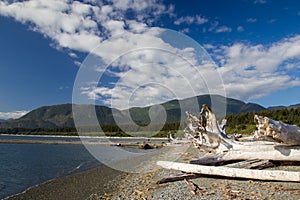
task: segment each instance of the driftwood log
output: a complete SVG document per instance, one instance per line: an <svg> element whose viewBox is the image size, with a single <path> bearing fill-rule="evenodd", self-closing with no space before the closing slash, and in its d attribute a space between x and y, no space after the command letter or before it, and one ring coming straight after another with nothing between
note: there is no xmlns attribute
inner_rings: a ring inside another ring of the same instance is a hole
<svg viewBox="0 0 300 200"><path fill-rule="evenodd" d="M278 142L286 144L295 145L300 145L300 127L294 125L290 125L282 122L276 121L267 117L265 117L256 115L255 114L254 119L257 125L256 124L257 129L254 134L254 138L258 140L264 140L269 139Z"/></svg>
<svg viewBox="0 0 300 200"><path fill-rule="evenodd" d="M197 165L193 164L189 164L174 162L163 161L159 161L158 160L157 165L162 166L163 168L182 171L193 173L209 175L212 175L236 178L257 179L262 180L285 181L300 182L300 172L294 172L279 170L263 170L249 169L235 168L227 167L219 166L221 167L207 166Z"/></svg>
<svg viewBox="0 0 300 200"><path fill-rule="evenodd" d="M201 115L199 119L192 114L187 112L188 122L188 126L184 131L187 138L192 141L195 147L210 153L205 157L200 159L198 163L213 162L220 162L232 160L252 160L257 159L261 160L282 161L300 161L300 128L280 122L266 118L255 116L256 121L258 122L256 135L264 135L269 138L271 134L274 139L274 142L266 141L247 141L241 142L230 139L226 134L224 126L225 125L219 126L215 115L211 109L207 106L203 105L201 113L205 112L206 124L204 128L201 124Z"/></svg>
<svg viewBox="0 0 300 200"><path fill-rule="evenodd" d="M227 177L265 180L288 181L300 182L300 172L296 172L272 170L259 170L261 169L273 166L274 161L284 162L285 161L300 162L300 127L295 126L276 121L269 118L255 115L254 119L257 124L257 129L251 141L236 141L229 138L225 132L226 120L222 121L220 126L214 113L207 105L203 105L199 118L186 111L188 124L184 131L186 138L197 148L208 153L206 155L196 160L191 160L189 164L164 161L159 161L156 163L164 168L182 171L188 173L212 175L223 176Z"/></svg>

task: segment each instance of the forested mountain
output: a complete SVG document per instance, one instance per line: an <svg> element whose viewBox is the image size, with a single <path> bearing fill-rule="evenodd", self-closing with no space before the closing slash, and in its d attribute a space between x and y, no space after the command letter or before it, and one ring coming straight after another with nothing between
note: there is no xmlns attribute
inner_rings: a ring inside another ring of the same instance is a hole
<svg viewBox="0 0 300 200"><path fill-rule="evenodd" d="M265 110L262 106L255 104L242 102L242 101L217 95L202 95L195 98L189 98L181 100L172 100L161 104L165 109L167 116L167 123L179 122L180 121L185 120L185 111L188 111L196 113L200 110L202 104L206 104L209 106L213 105L218 116L225 113L218 113L218 108L226 108L226 110L220 109L220 112L228 111L226 113L238 113L248 111L256 111ZM19 128L28 129L56 129L70 127L68 128L73 128L74 124L72 112L72 104L61 104L63 105L44 106L32 111L20 118L6 122L0 123L0 128L5 129ZM152 107L135 107L128 110L118 110L104 106L100 106L86 105L77 105L86 110L91 110L91 107L96 110L98 120L101 125L111 125L115 124L114 117L121 120L123 124L130 123L125 116L129 112L133 120L138 124L146 124L150 123L149 110ZM159 112L155 113L159 117ZM87 114L87 119L90 114ZM159 121L154 123L160 123Z"/></svg>

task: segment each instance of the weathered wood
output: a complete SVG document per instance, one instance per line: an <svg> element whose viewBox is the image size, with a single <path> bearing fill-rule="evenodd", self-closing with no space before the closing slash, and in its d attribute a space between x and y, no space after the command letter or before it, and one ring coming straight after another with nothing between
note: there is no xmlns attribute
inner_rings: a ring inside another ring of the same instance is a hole
<svg viewBox="0 0 300 200"><path fill-rule="evenodd" d="M238 168L251 169L262 169L276 166L273 163L268 160L260 160L254 159L256 160L250 160L242 161L235 163L224 165L226 167Z"/></svg>
<svg viewBox="0 0 300 200"><path fill-rule="evenodd" d="M168 177L161 179L156 182L157 184L161 184L165 183L178 181L186 179L190 179L197 178L201 176L200 174L182 174L180 175L175 176L171 177Z"/></svg>
<svg viewBox="0 0 300 200"><path fill-rule="evenodd" d="M256 139L263 139L270 138L278 142L279 142L292 145L300 145L300 127L293 125L288 124L265 117L256 115L255 114L254 119L256 123L257 130L255 131L254 135Z"/></svg>
<svg viewBox="0 0 300 200"><path fill-rule="evenodd" d="M300 146L295 146L281 145L277 143L255 141L253 142L238 143L232 144L233 148L227 151L221 150L217 154L220 160L224 161L235 160L250 160L257 159L261 160L284 161L300 161Z"/></svg>
<svg viewBox="0 0 300 200"><path fill-rule="evenodd" d="M164 168L173 170L177 170L192 173L210 175L229 177L236 178L240 178L253 179L262 180L283 181L300 182L300 172L294 172L278 170L263 170L249 169L233 168L220 166L220 167L198 165L181 163L176 162L162 161L158 161L157 164L158 165Z"/></svg>
<svg viewBox="0 0 300 200"><path fill-rule="evenodd" d="M195 195L199 193L199 191L206 190L204 188L200 188L197 184L193 183L193 182L186 179L184 179L184 180L190 188L192 193Z"/></svg>
<svg viewBox="0 0 300 200"><path fill-rule="evenodd" d="M187 113L188 119L188 126L184 131L187 138L193 142L194 146L200 149L211 153L215 153L217 158L213 161L216 163L232 160L251 160L255 159L262 160L285 161L300 161L300 144L299 146L283 144L284 143L261 141L250 141L244 142L234 141L228 138L225 132L222 131L219 126L214 113L207 105L203 105L201 113L205 112L206 123L204 128L199 121L199 119L190 113ZM268 130L272 130L273 132L278 129L279 125L277 126L275 120L268 119L269 126ZM281 138L282 141L285 141L290 144L293 143L293 137L297 142L297 136L291 136L289 133L287 139ZM205 139L199 140L196 136L201 133ZM292 126L287 126L294 128L287 128L283 130L299 130ZM264 127L267 123L261 122L258 127ZM192 123L193 127L193 131L189 128ZM281 123L280 124L281 127L288 127ZM265 117L263 120L259 118L260 121L265 121ZM281 131L281 135L284 135L283 131ZM197 124L199 127L194 128ZM261 128L261 130L266 130L263 128ZM295 134L295 131L291 132Z"/></svg>
<svg viewBox="0 0 300 200"><path fill-rule="evenodd" d="M213 166L217 165L219 163L225 162L221 160L220 159L216 154L209 154L211 155L207 155L202 157L198 159L192 160L189 161L190 164L208 165Z"/></svg>

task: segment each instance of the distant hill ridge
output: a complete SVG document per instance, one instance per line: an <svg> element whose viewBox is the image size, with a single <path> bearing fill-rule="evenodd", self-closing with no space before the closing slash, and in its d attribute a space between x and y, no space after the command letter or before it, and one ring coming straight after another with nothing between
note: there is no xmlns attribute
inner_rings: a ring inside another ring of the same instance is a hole
<svg viewBox="0 0 300 200"><path fill-rule="evenodd" d="M200 96L188 98L180 100L172 100L161 104L159 104L165 108L167 115L167 122L177 122L185 118L185 112L181 113L181 110L197 113L202 104L207 104L209 107L213 98L214 108L218 108L227 107L227 113L235 114L237 113L253 111L256 112L267 109L255 103L246 103L242 101L231 98L227 98L219 95L200 95ZM61 104L63 105L44 106L36 109L28 113L21 118L0 123L0 128L6 129L9 128L24 128L28 129L47 128L51 128L74 127L74 124L72 112L72 104ZM120 110L103 106L95 106L96 113L99 121L102 124L115 124L114 116L122 118L128 110ZM132 118L137 124L146 124L150 122L149 113L148 113L151 106L139 107L130 108L129 111ZM217 113L217 115L225 115L226 113ZM82 106L93 106L91 105L79 105ZM198 103L198 109L194 110L197 106ZM124 123L126 123L125 119Z"/></svg>
<svg viewBox="0 0 300 200"><path fill-rule="evenodd" d="M286 109L296 108L300 107L300 103L298 104L296 104L288 106L273 106L266 108L269 110L275 110L279 109L288 108Z"/></svg>

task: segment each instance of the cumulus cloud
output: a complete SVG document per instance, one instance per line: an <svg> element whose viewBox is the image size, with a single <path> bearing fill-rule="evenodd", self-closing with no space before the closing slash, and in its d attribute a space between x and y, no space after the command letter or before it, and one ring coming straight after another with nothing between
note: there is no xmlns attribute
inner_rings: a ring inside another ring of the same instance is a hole
<svg viewBox="0 0 300 200"><path fill-rule="evenodd" d="M157 28L151 28L142 35L132 34L123 34L108 40L101 45L95 50L95 54L99 55L104 61L104 63L110 63L110 66L98 66L101 72L102 67L107 67L105 77L110 76L118 80L112 85L99 85L97 84L81 87L82 94L86 95L91 99L96 99L100 100L106 104L122 109L134 106L142 106L155 104L176 98L185 98L195 96L199 94L216 93L225 95L222 89L222 84L217 71L215 71L216 67L204 50L199 46L195 46L192 40L189 41L186 37L178 33ZM178 41L180 48L178 48L173 45L174 41ZM114 45L117 40L119 45ZM87 62L94 63L88 60Z"/></svg>
<svg viewBox="0 0 300 200"><path fill-rule="evenodd" d="M0 119L6 119L4 120L9 119L16 119L21 117L28 113L30 111L26 111L22 110L24 111L20 111L4 112L0 112Z"/></svg>
<svg viewBox="0 0 300 200"><path fill-rule="evenodd" d="M208 19L199 15L195 15L197 16L187 16L181 17L174 21L174 24L177 25L186 24L191 25L189 24L194 24L194 23L199 25L208 22Z"/></svg>
<svg viewBox="0 0 300 200"><path fill-rule="evenodd" d="M5 16L12 17L16 20L25 24L29 24L32 30L42 33L46 37L52 38L57 48L65 48L85 52L89 52L105 39L113 35L122 33L127 31L126 28L130 20L134 20L139 27L153 23L155 19L163 15L171 15L174 8L172 5L168 6L156 2L156 0L126 0L118 1L112 0L105 3L97 1L91 4L77 1L59 0L46 1L42 0L28 0L30 1L12 2L10 3L6 1L0 3L0 14Z"/></svg>
<svg viewBox="0 0 300 200"><path fill-rule="evenodd" d="M207 93L224 95L224 87L228 96L246 100L258 98L278 90L300 85L300 81L292 72L300 67L300 36L290 37L266 46L261 44L256 45L237 43L227 46L206 44L205 48L211 53L218 64L218 67L211 61L205 51L187 40L179 35L175 36L171 33L154 26L162 16L169 16L174 19L174 6L162 4L159 0L135 0L85 1L81 2L77 1L59 0L48 1L40 0L27 0L29 1L13 2L4 1L0 2L0 15L11 17L20 22L26 24L33 30L39 32L52 40L56 48L68 49L69 56L76 58L75 51L90 52L100 60L96 63L81 63L75 60L76 65L85 67L91 64L93 78L104 72L104 80L87 80L80 88L81 94L88 98L97 100L108 105L114 103L113 107L124 108L131 106L143 106L161 102L175 98L184 98ZM194 16L183 16L174 20L175 25L208 23L208 19L199 15ZM232 32L231 28L213 21L208 31L219 33ZM249 18L246 22L251 23L258 21L254 18ZM243 31L243 27L239 26L236 31Z"/></svg>
<svg viewBox="0 0 300 200"><path fill-rule="evenodd" d="M230 46L222 46L215 49L215 57L218 61L220 66L219 71L222 75L227 94L232 97L244 100L256 99L276 91L300 85L300 81L298 77L293 74L293 70L297 70L300 64L300 35L287 38L267 46L260 44L256 45L252 45L241 43L236 43Z"/></svg>

